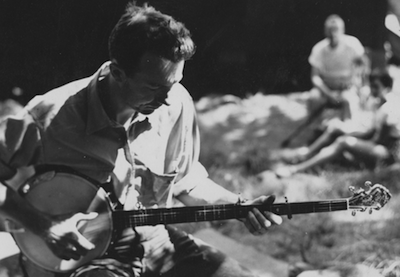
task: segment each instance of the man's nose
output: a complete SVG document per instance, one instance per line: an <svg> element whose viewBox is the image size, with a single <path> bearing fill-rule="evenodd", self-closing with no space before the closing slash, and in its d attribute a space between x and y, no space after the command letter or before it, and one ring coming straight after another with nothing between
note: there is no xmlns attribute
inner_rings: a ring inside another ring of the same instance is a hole
<svg viewBox="0 0 400 277"><path fill-rule="evenodd" d="M166 98L168 94L168 93L171 89L171 87L169 86L163 86L165 87L161 87L158 92L158 95L163 96L165 97L163 98Z"/></svg>
<svg viewBox="0 0 400 277"><path fill-rule="evenodd" d="M171 89L171 87L163 87L159 89L156 94L156 98L159 99L164 99L168 97L168 94Z"/></svg>
<svg viewBox="0 0 400 277"><path fill-rule="evenodd" d="M170 90L170 88L162 88L164 89L160 89L157 93L156 99L155 99L156 101L165 105L169 106L169 103L165 101L168 97L168 93Z"/></svg>

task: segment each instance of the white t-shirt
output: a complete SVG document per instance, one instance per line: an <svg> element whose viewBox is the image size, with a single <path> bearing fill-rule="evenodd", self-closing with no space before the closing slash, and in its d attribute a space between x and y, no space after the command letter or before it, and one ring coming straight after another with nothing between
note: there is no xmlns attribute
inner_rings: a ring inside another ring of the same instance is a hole
<svg viewBox="0 0 400 277"><path fill-rule="evenodd" d="M321 78L330 89L335 90L341 90L344 88L348 87L352 84L354 75L354 60L361 57L364 53L364 48L359 40L352 36L344 34L336 48L331 48L329 44L329 40L326 38L316 44L313 48L309 57L309 62L311 66L319 70Z"/></svg>

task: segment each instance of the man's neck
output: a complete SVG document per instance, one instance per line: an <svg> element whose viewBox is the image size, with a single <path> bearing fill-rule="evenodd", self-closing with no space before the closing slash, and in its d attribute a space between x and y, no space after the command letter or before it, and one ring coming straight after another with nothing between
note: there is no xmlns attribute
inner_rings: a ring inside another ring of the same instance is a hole
<svg viewBox="0 0 400 277"><path fill-rule="evenodd" d="M330 42L329 45L331 49L335 49L338 48L339 44L339 42L335 42L334 44L334 42Z"/></svg>
<svg viewBox="0 0 400 277"><path fill-rule="evenodd" d="M342 42L343 38L344 35L340 35L337 39L338 40L334 41L330 39L329 41L329 45L331 49L337 49Z"/></svg>

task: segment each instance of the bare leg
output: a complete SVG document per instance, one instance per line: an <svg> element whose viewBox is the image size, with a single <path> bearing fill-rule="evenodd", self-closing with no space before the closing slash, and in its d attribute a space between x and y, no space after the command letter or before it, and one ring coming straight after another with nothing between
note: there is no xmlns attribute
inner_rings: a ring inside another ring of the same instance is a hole
<svg viewBox="0 0 400 277"><path fill-rule="evenodd" d="M339 148L341 148L339 143L334 143L322 149L319 153L307 160L301 163L291 167L291 172L294 173L301 171L304 171L313 167L327 162L330 161L340 154L342 150Z"/></svg>
<svg viewBox="0 0 400 277"><path fill-rule="evenodd" d="M348 136L340 136L334 143L329 146L324 148L316 155L310 159L303 162L293 167L293 172L303 171L330 161L337 156L345 151L347 151L357 157L357 158L374 162L380 159L384 159L389 157L390 153L385 147L381 145L377 145L370 141L366 140L362 140L354 137Z"/></svg>
<svg viewBox="0 0 400 277"><path fill-rule="evenodd" d="M344 149L352 154L360 160L372 162L376 162L380 160L388 159L391 155L389 151L385 146L377 144L371 141L367 140L359 139L352 137L347 137L346 142L342 145L344 145Z"/></svg>
<svg viewBox="0 0 400 277"><path fill-rule="evenodd" d="M342 130L341 126L343 122L337 119L332 119L334 120L329 121L328 125L326 129L322 135L314 142L308 147L303 147L299 148L297 152L298 156L298 160L303 161L308 159L315 155L319 151L323 148L329 145L335 141L335 139L344 133Z"/></svg>
<svg viewBox="0 0 400 277"><path fill-rule="evenodd" d="M298 172L307 170L318 165L320 165L330 161L345 151L347 151L354 155L358 159L371 162L375 162L379 160L388 158L390 155L389 151L384 146L376 144L368 140L364 140L349 136L341 136L335 140L335 142L328 146L324 148L317 154L311 158L305 161L294 166L281 167L275 170L276 175L279 177L287 177L293 174Z"/></svg>
<svg viewBox="0 0 400 277"><path fill-rule="evenodd" d="M341 135L343 135L343 131L341 130L340 126L343 122L336 119L331 121L327 127L326 131L312 144L309 147L310 154L314 154L320 150L324 147L331 144L335 139Z"/></svg>
<svg viewBox="0 0 400 277"><path fill-rule="evenodd" d="M282 178L289 177L297 172L304 171L313 167L317 165L322 164L331 160L337 156L341 151L340 143L335 142L329 146L322 149L319 153L312 157L296 165L290 166L285 166L275 169L275 174L278 178Z"/></svg>

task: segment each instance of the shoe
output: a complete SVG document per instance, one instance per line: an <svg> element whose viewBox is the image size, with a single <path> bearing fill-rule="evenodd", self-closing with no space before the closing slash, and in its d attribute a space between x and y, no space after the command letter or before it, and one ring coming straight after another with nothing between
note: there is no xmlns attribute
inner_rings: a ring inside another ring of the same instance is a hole
<svg viewBox="0 0 400 277"><path fill-rule="evenodd" d="M284 166L279 168L278 168L274 170L275 176L279 179L286 178L292 176L295 172L295 171L294 167L288 166Z"/></svg>

